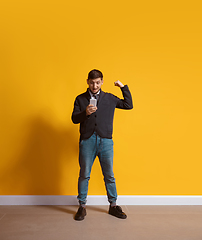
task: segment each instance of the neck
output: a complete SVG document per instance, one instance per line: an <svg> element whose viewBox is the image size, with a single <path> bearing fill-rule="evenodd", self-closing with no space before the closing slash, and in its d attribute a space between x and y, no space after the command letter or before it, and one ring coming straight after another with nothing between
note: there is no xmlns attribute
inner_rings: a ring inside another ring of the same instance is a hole
<svg viewBox="0 0 202 240"><path fill-rule="evenodd" d="M94 93L89 89L89 92L93 95L99 94L101 90L101 88L98 92Z"/></svg>

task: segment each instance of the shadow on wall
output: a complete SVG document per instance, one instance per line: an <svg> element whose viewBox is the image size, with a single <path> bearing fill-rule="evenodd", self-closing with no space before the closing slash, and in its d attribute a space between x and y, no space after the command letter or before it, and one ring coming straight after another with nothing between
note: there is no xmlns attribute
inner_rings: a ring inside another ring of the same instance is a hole
<svg viewBox="0 0 202 240"><path fill-rule="evenodd" d="M75 181L75 188L77 187L78 169L78 165L76 164L78 161L78 133L75 128L62 130L57 129L40 117L39 118L33 119L29 125L29 133L19 154L9 164L0 179L1 184L2 186L0 190L2 195L59 195L64 194L64 190L62 188L66 183L65 194L69 194L68 191L71 187L70 181ZM75 175L75 180L71 178Z"/></svg>

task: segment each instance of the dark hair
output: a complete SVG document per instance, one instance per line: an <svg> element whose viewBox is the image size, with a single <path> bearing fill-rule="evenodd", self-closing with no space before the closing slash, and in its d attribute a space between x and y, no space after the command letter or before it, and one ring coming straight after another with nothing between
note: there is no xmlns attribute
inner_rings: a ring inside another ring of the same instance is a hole
<svg viewBox="0 0 202 240"><path fill-rule="evenodd" d="M101 81L103 79L103 75L102 72L96 69L91 70L88 74L88 80L91 79L101 78Z"/></svg>

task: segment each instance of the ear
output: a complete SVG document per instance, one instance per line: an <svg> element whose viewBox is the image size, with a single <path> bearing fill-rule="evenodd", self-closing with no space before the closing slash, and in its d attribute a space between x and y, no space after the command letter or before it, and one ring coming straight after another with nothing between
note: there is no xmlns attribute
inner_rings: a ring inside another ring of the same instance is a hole
<svg viewBox="0 0 202 240"><path fill-rule="evenodd" d="M87 83L89 86L89 80L87 78Z"/></svg>
<svg viewBox="0 0 202 240"><path fill-rule="evenodd" d="M101 80L101 85L103 85L104 81L104 79Z"/></svg>

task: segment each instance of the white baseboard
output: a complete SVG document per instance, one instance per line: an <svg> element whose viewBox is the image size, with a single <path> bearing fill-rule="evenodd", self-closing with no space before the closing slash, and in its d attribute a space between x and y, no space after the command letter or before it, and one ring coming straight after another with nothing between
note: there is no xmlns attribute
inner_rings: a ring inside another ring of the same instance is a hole
<svg viewBox="0 0 202 240"><path fill-rule="evenodd" d="M122 205L202 205L202 195L183 195L178 196L170 195L119 195L118 197L117 204ZM78 202L76 196L70 195L0 195L0 205L78 205ZM107 197L104 195L88 195L87 201L87 205L108 205Z"/></svg>

